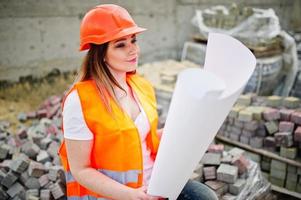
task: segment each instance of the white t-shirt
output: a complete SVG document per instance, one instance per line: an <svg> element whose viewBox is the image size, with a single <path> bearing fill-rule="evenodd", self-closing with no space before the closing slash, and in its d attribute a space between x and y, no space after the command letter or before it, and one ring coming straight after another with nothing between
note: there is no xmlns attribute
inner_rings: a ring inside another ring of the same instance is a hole
<svg viewBox="0 0 301 200"><path fill-rule="evenodd" d="M64 102L63 115L64 138L68 139L77 140L93 140L93 134L88 127L84 119L81 105L79 96L76 90L73 90L67 97ZM147 186L150 179L151 174L154 162L150 156L151 151L147 149L146 141L146 137L150 129L150 125L146 115L140 103L135 94L134 95L135 99L139 106L141 112L139 114L136 118L134 122L139 132L141 141L143 157L143 171L144 175L143 180L145 185Z"/></svg>

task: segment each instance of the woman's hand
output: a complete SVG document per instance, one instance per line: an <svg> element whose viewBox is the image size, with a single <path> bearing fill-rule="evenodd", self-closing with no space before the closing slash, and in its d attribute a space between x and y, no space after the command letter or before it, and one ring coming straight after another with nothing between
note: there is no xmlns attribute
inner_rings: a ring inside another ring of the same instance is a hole
<svg viewBox="0 0 301 200"><path fill-rule="evenodd" d="M152 197L146 194L147 190L147 187L143 186L141 187L136 189L132 189L132 188L128 191L130 191L129 193L128 200L155 200Z"/></svg>

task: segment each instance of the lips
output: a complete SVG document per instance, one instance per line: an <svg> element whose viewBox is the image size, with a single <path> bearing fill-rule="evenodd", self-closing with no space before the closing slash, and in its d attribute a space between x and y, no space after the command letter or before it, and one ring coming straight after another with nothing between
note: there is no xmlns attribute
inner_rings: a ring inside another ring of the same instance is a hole
<svg viewBox="0 0 301 200"><path fill-rule="evenodd" d="M128 62L133 63L137 62L137 57L136 57L132 59L127 61Z"/></svg>

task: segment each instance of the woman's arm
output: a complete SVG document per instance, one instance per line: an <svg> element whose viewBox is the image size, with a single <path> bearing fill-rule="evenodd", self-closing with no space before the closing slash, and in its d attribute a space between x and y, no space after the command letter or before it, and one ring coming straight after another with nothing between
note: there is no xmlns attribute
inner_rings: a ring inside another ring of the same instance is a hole
<svg viewBox="0 0 301 200"><path fill-rule="evenodd" d="M119 183L107 176L98 171L90 166L90 156L93 143L93 140L77 140L65 139L66 146L68 158L69 163L71 172L76 181L88 189L96 193L101 194L107 197L118 200L149 200L152 198L146 194L146 189L147 188L143 187L136 189L131 188Z"/></svg>

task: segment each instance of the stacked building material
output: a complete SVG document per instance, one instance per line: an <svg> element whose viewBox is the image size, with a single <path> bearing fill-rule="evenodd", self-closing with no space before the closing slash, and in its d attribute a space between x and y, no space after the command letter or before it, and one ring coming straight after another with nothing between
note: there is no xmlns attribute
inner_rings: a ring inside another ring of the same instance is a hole
<svg viewBox="0 0 301 200"><path fill-rule="evenodd" d="M211 144L198 165L195 170L191 177L191 179L199 181L204 183L212 189L217 194L219 198L224 199L233 199L237 198L240 199L244 199L244 193L248 195L253 195L257 187L261 187L262 191L256 192L259 198L265 196L269 199L273 199L273 196L269 194L269 189L268 184L263 177L259 175L256 182L257 186L254 185L254 190L250 189L251 188L249 184L251 184L255 177L250 177L250 173L254 175L254 169L252 169L251 164L249 159L245 157L245 151L238 148L234 148L228 151L224 151L224 145L218 144Z"/></svg>
<svg viewBox="0 0 301 200"><path fill-rule="evenodd" d="M46 100L37 111L28 113L20 113L18 117L21 123L19 130L15 133L9 133L9 122L3 121L0 122L0 199L39 199L43 200L58 199L65 199L65 174L62 167L57 153L62 137L60 130L61 120L60 121L61 114L60 110L61 98L54 96ZM32 125L29 127L22 123L31 119Z"/></svg>
<svg viewBox="0 0 301 200"><path fill-rule="evenodd" d="M301 109L300 99L295 97L287 97L285 98L277 96L262 97L258 97L254 95L242 95L230 112L226 120L222 126L218 134L231 139L250 146L254 148L267 150L277 155L293 160L300 158L301 146ZM270 159L266 157L263 157L256 162L260 162L261 169L265 172L269 173L267 176L272 184L289 189L289 190L301 192L297 186L298 182L297 181L298 176L292 176L294 170L290 169L294 167L276 160Z"/></svg>

